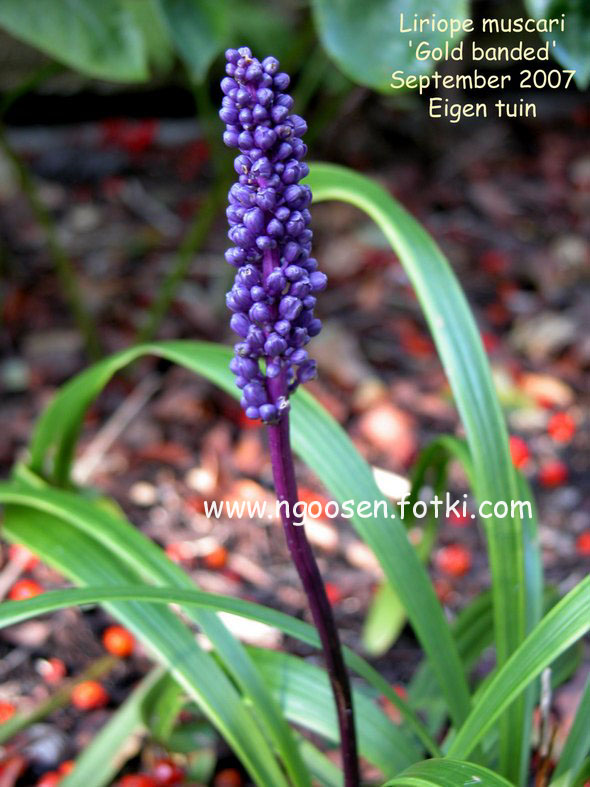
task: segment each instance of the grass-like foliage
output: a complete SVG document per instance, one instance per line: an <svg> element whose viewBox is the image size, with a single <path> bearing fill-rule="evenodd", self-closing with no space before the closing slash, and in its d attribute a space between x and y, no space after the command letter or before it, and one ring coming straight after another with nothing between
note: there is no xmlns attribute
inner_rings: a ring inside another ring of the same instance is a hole
<svg viewBox="0 0 590 787"><path fill-rule="evenodd" d="M71 605L101 604L146 646L158 666L130 696L80 757L73 772L60 783L66 786L98 787L111 783L117 756L127 737L143 727L161 742L174 733L175 719L185 697L194 702L240 758L254 782L262 787L342 785L342 772L300 732L307 729L330 744L338 744L338 725L327 672L292 655L243 646L214 613L224 611L267 623L312 646L320 645L315 628L270 608L199 590L184 572L105 500L76 489L70 475L84 413L114 374L144 354L153 354L183 366L237 397L226 347L201 342L174 341L138 345L98 362L65 385L40 418L31 441L29 461L15 467L11 479L0 485L0 502L4 507L3 537L27 546L78 587L0 605L0 627ZM352 525L377 556L386 579L392 616L406 616L425 654L404 701L362 657L345 648L345 663L356 676L353 693L359 754L381 772L383 785L526 785L528 780L532 713L541 672L559 659L562 666L571 648L590 628L590 579L586 579L555 604L543 586L535 521L504 518L485 521L492 590L474 601L451 626L446 619L420 555L410 543L403 522L385 516L353 519ZM511 463L506 429L479 334L464 295L447 261L425 230L378 184L354 172L325 164L313 164L308 180L316 200L342 200L358 207L378 224L403 264L431 329L465 432L465 443L443 435L418 463L413 491L416 495L429 466L443 473L449 456L463 464L477 499L495 501L527 498L531 494ZM336 500L382 500L370 470L340 426L306 390L292 396L291 430L294 449ZM590 746L590 691L585 692L552 784L578 785L587 765ZM485 647L494 645L497 665L482 685L472 685L467 678ZM375 700L383 694L400 710L402 724L394 725ZM196 642L189 621L206 634L214 649L209 653ZM17 717L0 729L0 740L6 740L21 722ZM182 608L182 620L169 605Z"/></svg>

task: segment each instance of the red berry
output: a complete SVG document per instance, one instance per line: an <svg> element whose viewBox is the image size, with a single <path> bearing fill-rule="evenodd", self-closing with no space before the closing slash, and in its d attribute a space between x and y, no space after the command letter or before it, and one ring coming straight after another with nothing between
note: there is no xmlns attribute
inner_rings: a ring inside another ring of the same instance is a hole
<svg viewBox="0 0 590 787"><path fill-rule="evenodd" d="M118 783L118 787L159 787L158 783L152 776L145 774L127 774L120 779Z"/></svg>
<svg viewBox="0 0 590 787"><path fill-rule="evenodd" d="M32 579L22 579L15 582L9 592L8 597L11 600L16 601L29 599L41 594L44 592L42 586Z"/></svg>
<svg viewBox="0 0 590 787"><path fill-rule="evenodd" d="M74 770L76 764L74 760L67 760L63 762L58 766L58 772L62 775L66 775L70 773Z"/></svg>
<svg viewBox="0 0 590 787"><path fill-rule="evenodd" d="M558 412L553 414L549 420L548 427L548 433L555 442L562 443L566 443L570 442L574 435L576 430L576 423L572 416L566 412Z"/></svg>
<svg viewBox="0 0 590 787"><path fill-rule="evenodd" d="M471 564L471 554L468 548L459 544L453 544L441 548L436 552L435 562L438 569L443 573L455 577L459 577L464 575L470 570Z"/></svg>
<svg viewBox="0 0 590 787"><path fill-rule="evenodd" d="M7 722L14 714L16 710L15 706L11 703L6 701L0 701L0 724Z"/></svg>
<svg viewBox="0 0 590 787"><path fill-rule="evenodd" d="M9 559L13 562L18 562L22 568L23 571L31 571L39 562L39 558L26 547L23 545L14 543L9 546Z"/></svg>
<svg viewBox="0 0 590 787"><path fill-rule="evenodd" d="M530 452L527 444L524 439L518 436L510 436L509 440L510 446L510 451L513 463L516 468L519 469L523 468L528 462L530 458Z"/></svg>
<svg viewBox="0 0 590 787"><path fill-rule="evenodd" d="M203 562L210 570L220 570L226 565L228 557L228 552L226 548L220 545L215 548L210 552L203 556Z"/></svg>
<svg viewBox="0 0 590 787"><path fill-rule="evenodd" d="M331 605L336 605L340 603L343 599L344 595L341 589L337 584L330 582L325 582L325 588L326 594Z"/></svg>
<svg viewBox="0 0 590 787"><path fill-rule="evenodd" d="M111 654L121 658L126 658L131 654L134 648L135 642L133 635L123 627L119 625L114 625L109 627L103 632L102 640L104 648Z"/></svg>
<svg viewBox="0 0 590 787"><path fill-rule="evenodd" d="M233 768L226 768L219 772L215 777L213 783L214 787L240 787L244 784L242 776L239 771Z"/></svg>
<svg viewBox="0 0 590 787"><path fill-rule="evenodd" d="M590 530L587 530L581 533L580 533L576 540L576 550L579 555L586 557L590 556Z"/></svg>
<svg viewBox="0 0 590 787"><path fill-rule="evenodd" d="M65 664L61 659L52 656L50 659L37 661L37 670L45 682L51 685L58 684L66 676L67 670Z"/></svg>
<svg viewBox="0 0 590 787"><path fill-rule="evenodd" d="M473 521L469 512L464 515L461 511L456 511L452 509L447 520L448 524L454 527L466 527Z"/></svg>
<svg viewBox="0 0 590 787"><path fill-rule="evenodd" d="M59 772L54 770L44 773L36 783L36 787L55 787L60 783L62 776Z"/></svg>
<svg viewBox="0 0 590 787"><path fill-rule="evenodd" d="M542 486L549 488L559 486L567 481L569 473L567 467L561 460L552 460L545 463L541 468L539 472L539 480Z"/></svg>
<svg viewBox="0 0 590 787"><path fill-rule="evenodd" d="M184 770L171 759L167 758L163 758L156 761L151 771L153 776L159 784L164 786L181 784L184 780L185 776Z"/></svg>
<svg viewBox="0 0 590 787"><path fill-rule="evenodd" d="M71 701L74 706L81 710L93 710L105 706L109 700L108 694L102 685L98 682L94 680L86 680L74 686L71 696Z"/></svg>

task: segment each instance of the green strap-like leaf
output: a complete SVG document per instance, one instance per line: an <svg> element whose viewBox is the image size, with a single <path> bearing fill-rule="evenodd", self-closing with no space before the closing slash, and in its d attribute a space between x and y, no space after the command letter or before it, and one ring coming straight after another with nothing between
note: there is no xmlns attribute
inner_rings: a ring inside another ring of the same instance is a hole
<svg viewBox="0 0 590 787"><path fill-rule="evenodd" d="M0 499L17 504L36 505L38 509L58 517L83 530L101 542L113 555L117 556L134 571L158 584L189 588L195 587L183 570L169 559L162 550L124 519L76 494L47 487L38 488L23 487L20 494L16 491L3 490ZM207 635L217 650L225 665L254 705L259 707L258 717L269 738L273 740L295 782L303 787L310 783L291 730L265 688L264 684L238 640L231 635L217 616L208 612L193 609L188 613Z"/></svg>
<svg viewBox="0 0 590 787"><path fill-rule="evenodd" d="M41 417L33 436L31 451L31 466L36 473L46 473L56 484L65 484L68 478L74 449L84 414L88 406L114 373L143 354L152 353L180 364L206 377L237 398L239 393L228 367L232 352L227 348L200 342L174 341L137 346L99 362L66 384ZM469 711L469 697L465 676L443 613L425 570L408 540L405 528L399 519L392 519L380 509L372 519L355 516L349 520L371 547L380 561L386 576L398 593L437 675L451 714L458 725ZM358 453L347 435L328 413L303 389L292 397L292 437L294 449L321 479L336 500L385 501L376 485L370 468Z"/></svg>
<svg viewBox="0 0 590 787"><path fill-rule="evenodd" d="M146 586L136 586L129 588L121 587L89 588L74 590L53 591L22 602L6 602L0 605L0 628L17 623L35 616L75 604L102 603L109 601L138 600L166 603L186 604L190 613L190 606L240 615L278 628L286 634L315 647L321 647L315 627L278 611L244 600L197 590L193 587L186 589L159 588ZM346 662L379 693L389 698L398 708L407 721L409 727L433 754L440 754L439 749L409 706L395 692L384 678L359 656L345 647ZM72 524L72 517L67 508L67 497L65 507L54 499L47 500L46 494L21 490L0 484L0 501L13 505L29 506L33 510L45 511ZM100 527L92 512L87 510L90 527L84 529L91 535ZM62 501L67 493L61 492Z"/></svg>
<svg viewBox="0 0 590 787"><path fill-rule="evenodd" d="M590 577L586 577L553 608L532 631L517 650L487 684L478 697L477 703L466 722L459 730L449 749L449 757L466 758L505 709L535 678L561 654L590 630Z"/></svg>
<svg viewBox="0 0 590 787"><path fill-rule="evenodd" d="M336 744L339 738L335 709L332 701L330 684L325 671L290 654L258 648L247 648L286 715L293 723L304 727ZM419 755L413 745L410 737L401 729L391 725L390 721L372 700L357 691L353 691L355 718L360 753L379 768L389 778L419 759Z"/></svg>
<svg viewBox="0 0 590 787"><path fill-rule="evenodd" d="M102 604L111 611L142 640L147 647L159 655L159 645L173 637L168 648L176 653L164 661L173 674L197 701L225 736L226 732L202 698L218 692L223 697L224 680L217 690L217 670L204 668L199 659L199 651L209 660L190 638L175 636L173 629L182 626L174 615L156 604L137 600L141 598L163 603L182 603L186 612L194 604L206 608L243 614L271 625L283 621L288 632L305 631L305 639L313 640L314 636L303 623L267 608L237 599L209 594L200 591L147 587L125 581L126 568L111 554L87 534L61 522L52 515L41 515L34 509L11 505L7 509L5 528L8 536L16 539L44 557L53 566L76 581L100 575L103 584L98 593ZM393 724L372 700L355 690L354 701L360 708L359 724L372 733L362 735L361 754L388 774L394 773L420 756L409 734ZM277 704L291 703L292 708L304 708L296 722L337 742L338 734L331 691L325 671L317 668L318 686L309 692L309 680L306 684L307 697L299 692L297 679L288 693L292 698L281 695L272 687ZM97 592L89 589L54 591L24 602L6 602L0 605L0 626L11 624L35 614L68 605L76 597L83 603L97 600ZM228 695L225 699L227 715L231 718L233 712L235 726L241 720L239 709L234 709L231 703L242 703ZM184 665L189 665L192 673L192 683L182 679ZM253 745L260 744L258 729L256 725L250 730ZM117 587L104 587L108 576L113 576ZM257 782L262 786L285 783L261 780ZM195 675L200 675L199 691L195 691ZM289 661L291 674L296 676L300 673ZM133 614L129 609L142 611L141 618ZM259 656L256 652L254 662L260 669ZM268 686L268 675L263 672L263 678ZM235 736L227 740L234 745ZM198 653L192 653L193 643ZM242 758L242 750L236 749Z"/></svg>
<svg viewBox="0 0 590 787"><path fill-rule="evenodd" d="M551 781L550 787L572 787L576 774L582 766L590 750L590 677L586 683L583 693L578 705L575 718Z"/></svg>
<svg viewBox="0 0 590 787"><path fill-rule="evenodd" d="M368 178L341 167L315 163L307 180L317 201L332 200L346 201L364 211L380 228L398 256L412 284L429 326L452 391L464 428L472 462L476 498L493 502L518 500L518 485L510 454L506 427L495 391L490 369L476 325L462 291L447 261L431 237L383 188ZM537 621L530 614L539 607L533 597L539 593L536 583L530 582L525 566L526 539L523 524L518 517L494 518L485 521L492 582L496 652L498 663L502 665L523 640L530 627ZM528 756L525 733L528 728L527 697L522 697L508 711L501 725L501 772L518 782L522 780ZM417 625L414 610L401 595L413 625L426 651L430 654L429 639ZM445 647L439 639L438 650L439 664ZM532 554L529 560L538 561L537 554ZM398 583L393 584L399 593Z"/></svg>
<svg viewBox="0 0 590 787"><path fill-rule="evenodd" d="M233 684L212 656L201 648L189 628L179 620L173 612L161 606L134 601L105 603L105 608L133 633L199 705L204 713L234 749L258 785L275 784L286 787L287 782L253 714L246 706ZM141 583L142 578L98 542L55 516L25 506L9 505L4 510L3 532L10 539L26 545L62 574L80 585L127 585Z"/></svg>
<svg viewBox="0 0 590 787"><path fill-rule="evenodd" d="M1 0L0 5L0 25L13 35L36 47L57 60L92 77L116 81L142 81L148 77L145 47L140 30L135 23L134 17L116 0L41 0Z"/></svg>
<svg viewBox="0 0 590 787"><path fill-rule="evenodd" d="M447 759L443 760L433 759L413 765L401 774L389 782L384 787L511 787L511 783L502 777L486 768L467 762Z"/></svg>

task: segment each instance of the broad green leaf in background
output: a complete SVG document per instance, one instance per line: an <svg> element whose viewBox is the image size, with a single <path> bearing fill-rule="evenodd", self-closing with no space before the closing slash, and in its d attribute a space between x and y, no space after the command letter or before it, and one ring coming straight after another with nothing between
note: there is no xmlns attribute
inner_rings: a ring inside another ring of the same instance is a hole
<svg viewBox="0 0 590 787"><path fill-rule="evenodd" d="M229 20L223 4L213 0L156 0L166 21L176 49L197 82L203 80L213 59L218 55L224 45Z"/></svg>
<svg viewBox="0 0 590 787"><path fill-rule="evenodd" d="M443 46L448 39L447 34L438 32L400 33L400 13L404 14L404 20L413 22L413 15L428 17L435 13L444 18L466 19L469 6L468 0L375 0L366 3L355 0L312 0L315 23L322 42L326 50L346 75L356 82L383 92L392 92L390 85L392 72L402 69L406 75L430 73L434 65L432 59L417 60L415 49L421 41L428 41L430 46Z"/></svg>
<svg viewBox="0 0 590 787"><path fill-rule="evenodd" d="M157 74L167 73L173 65L175 53L169 31L157 0L122 0L124 7L131 15L143 39L148 64L153 67Z"/></svg>
<svg viewBox="0 0 590 787"><path fill-rule="evenodd" d="M467 762L447 759L443 760L433 759L413 765L404 772L389 782L384 787L511 787L511 783L502 777L483 767Z"/></svg>
<svg viewBox="0 0 590 787"><path fill-rule="evenodd" d="M16 37L36 47L57 60L89 76L105 80L134 82L146 80L148 76L145 47L141 32L135 23L134 17L124 8L119 0L46 0L41 3L36 0L1 0L0 5L0 25Z"/></svg>
<svg viewBox="0 0 590 787"><path fill-rule="evenodd" d="M360 208L376 222L397 254L412 284L429 326L452 391L465 431L473 468L475 498L492 502L518 500L519 485L510 455L507 431L480 336L463 292L446 259L429 234L379 185L367 177L341 167L315 163L307 180L316 201L341 200ZM518 517L494 518L484 521L491 570L496 652L498 664L503 665L539 617L539 555L534 539L527 535L523 522ZM527 732L529 728L528 697L522 695L501 720L500 749L500 772L517 782L524 780L529 754ZM412 592L401 595L399 579L394 584L426 652L429 639L419 628L425 616L416 614L413 608L417 597ZM371 533L364 536L385 566L382 550ZM389 569L397 573L400 561L396 561ZM438 650L440 660L442 645L439 641Z"/></svg>
<svg viewBox="0 0 590 787"><path fill-rule="evenodd" d="M287 782L255 717L243 702L231 681L212 656L201 648L189 628L170 610L158 605L130 601L106 603L105 607L140 640L161 665L165 667L195 701L232 747L257 782L285 787ZM94 539L54 516L25 506L7 505L4 512L3 532L10 539L26 545L60 573L80 585L140 584L143 578Z"/></svg>
<svg viewBox="0 0 590 787"><path fill-rule="evenodd" d="M586 89L590 84L590 4L585 0L525 0L525 4L530 15L536 19L561 19L561 13L565 14L565 28L564 32L554 30L550 33L540 34L544 39L550 41L549 50L559 63L566 69L576 70L575 81L580 89ZM551 46L554 39L556 46Z"/></svg>

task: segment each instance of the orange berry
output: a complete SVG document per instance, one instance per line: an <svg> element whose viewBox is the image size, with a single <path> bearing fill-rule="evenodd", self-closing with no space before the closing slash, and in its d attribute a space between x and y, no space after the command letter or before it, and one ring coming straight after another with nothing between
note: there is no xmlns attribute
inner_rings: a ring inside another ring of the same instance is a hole
<svg viewBox="0 0 590 787"><path fill-rule="evenodd" d="M105 630L102 636L102 642L105 649L111 654L121 658L126 658L131 654L134 648L135 642L133 635L123 627L119 625L112 625Z"/></svg>
<svg viewBox="0 0 590 787"><path fill-rule="evenodd" d="M151 770L153 776L159 784L165 787L181 784L184 780L185 776L184 770L171 759L167 758L162 758L155 762Z"/></svg>
<svg viewBox="0 0 590 787"><path fill-rule="evenodd" d="M103 707L108 703L109 699L108 693L100 683L94 680L86 680L74 686L71 696L71 701L74 706L80 710L91 710Z"/></svg>
<svg viewBox="0 0 590 787"><path fill-rule="evenodd" d="M402 720L401 714L398 708L393 704L391 700L384 696L380 696L379 702L385 714L396 724L400 724ZM400 684L396 684L391 687L397 695L403 700L407 700L408 695L405 687Z"/></svg>
<svg viewBox="0 0 590 787"><path fill-rule="evenodd" d="M545 463L541 468L539 472L539 481L542 486L549 488L555 487L565 483L568 477L569 473L567 466L561 460L552 460Z"/></svg>
<svg viewBox="0 0 590 787"><path fill-rule="evenodd" d="M42 775L36 784L36 787L55 787L60 783L62 775L57 771L49 771Z"/></svg>
<svg viewBox="0 0 590 787"><path fill-rule="evenodd" d="M15 601L24 600L32 598L43 593L44 591L41 585L32 579L22 579L15 582L9 592L8 597L10 600Z"/></svg>
<svg viewBox="0 0 590 787"><path fill-rule="evenodd" d="M214 787L240 787L244 784L242 776L239 771L233 768L226 768L216 774L213 783Z"/></svg>
<svg viewBox="0 0 590 787"><path fill-rule="evenodd" d="M39 558L25 546L20 544L15 543L10 545L9 550L9 559L14 562L18 562L22 567L22 571L31 571L39 562Z"/></svg>
<svg viewBox="0 0 590 787"><path fill-rule="evenodd" d="M6 701L0 701L0 724L7 722L14 714L16 710L15 706L11 703Z"/></svg>
<svg viewBox="0 0 590 787"><path fill-rule="evenodd" d="M210 570L219 570L225 567L228 557L228 552L226 548L220 545L207 554L203 556L203 562Z"/></svg>
<svg viewBox="0 0 590 787"><path fill-rule="evenodd" d="M579 535L576 540L576 550L579 555L586 557L590 556L590 530L586 530Z"/></svg>
<svg viewBox="0 0 590 787"><path fill-rule="evenodd" d="M459 544L453 544L441 548L436 552L435 561L437 568L443 573L455 577L460 577L467 573L471 567L471 554L468 548Z"/></svg>
<svg viewBox="0 0 590 787"><path fill-rule="evenodd" d="M63 762L58 766L58 772L62 775L66 775L70 773L74 770L76 764L74 760L67 760Z"/></svg>
<svg viewBox="0 0 590 787"><path fill-rule="evenodd" d="M526 465L530 458L530 452L527 444L524 439L518 436L510 436L509 440L510 446L510 451L513 463L516 468L520 469Z"/></svg>
<svg viewBox="0 0 590 787"><path fill-rule="evenodd" d="M576 424L574 419L568 412L556 412L550 417L548 425L548 433L555 442L562 443L566 443L570 442L574 435L576 430Z"/></svg>

